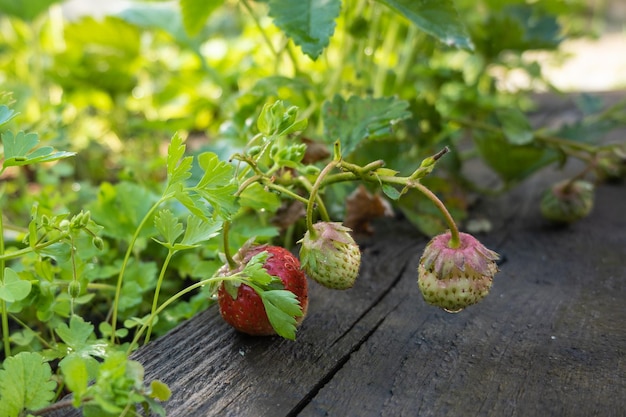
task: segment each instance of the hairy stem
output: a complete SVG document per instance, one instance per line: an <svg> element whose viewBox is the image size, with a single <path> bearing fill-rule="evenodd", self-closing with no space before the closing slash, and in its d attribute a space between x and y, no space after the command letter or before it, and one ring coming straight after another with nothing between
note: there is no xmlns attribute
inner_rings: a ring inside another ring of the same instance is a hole
<svg viewBox="0 0 626 417"><path fill-rule="evenodd" d="M140 233L147 223L148 221L161 204L169 198L169 196L164 196L156 202L145 215L138 226L128 245L119 275L117 280L115 296L112 308L111 327L111 342L115 344L115 334L117 323L118 310L121 294L122 285L124 276L132 251Z"/></svg>

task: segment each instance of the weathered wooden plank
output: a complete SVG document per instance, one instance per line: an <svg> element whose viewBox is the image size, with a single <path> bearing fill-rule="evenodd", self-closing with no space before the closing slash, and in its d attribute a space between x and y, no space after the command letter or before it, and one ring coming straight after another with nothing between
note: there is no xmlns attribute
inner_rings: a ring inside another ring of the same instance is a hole
<svg viewBox="0 0 626 417"><path fill-rule="evenodd" d="M596 209L591 217L570 228L547 227L535 209L536 198L520 210L522 218L484 239L487 244L503 238L497 249L506 254L508 260L498 275L491 294L484 302L458 314L449 314L432 309L421 303L415 281L416 256L388 297L404 298L330 382L323 387L299 415L304 416L448 416L470 415L493 416L588 416L592 415L613 416L623 415L626 389L626 308L623 303L626 293L626 190L623 186L603 186L598 191Z"/></svg>
<svg viewBox="0 0 626 417"><path fill-rule="evenodd" d="M363 272L355 288L341 292L328 290L311 282L309 313L299 332L297 341L291 342L274 337L266 338L254 338L236 333L222 322L216 309L212 308L179 327L169 334L136 353L135 358L143 363L147 371L146 379L158 378L167 383L174 393L166 405L169 416L233 416L244 415L267 416L290 415L306 403L314 391L334 374L376 327L377 323L387 314L393 303L386 303L382 309L379 302L394 285L410 257L408 253L413 249L415 242L411 237L401 237L392 242L365 242Z"/></svg>

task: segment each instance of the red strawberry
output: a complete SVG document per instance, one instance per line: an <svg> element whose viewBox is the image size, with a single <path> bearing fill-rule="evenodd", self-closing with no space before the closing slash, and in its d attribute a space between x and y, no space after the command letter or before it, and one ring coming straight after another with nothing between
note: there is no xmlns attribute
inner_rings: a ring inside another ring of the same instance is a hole
<svg viewBox="0 0 626 417"><path fill-rule="evenodd" d="M224 320L236 329L244 333L261 336L277 334L270 323L261 298L253 288L243 283L238 286L236 299L232 297L226 287L230 282L221 282L218 291L218 301L220 313ZM249 248L244 247L236 256L240 261L240 266L234 270L225 269L220 275L227 276L242 270L244 265L248 263L253 256L265 251L269 253L269 257L265 260L263 267L269 275L275 276L281 279L285 290L291 291L298 299L303 314L296 318L298 326L306 315L308 304L308 287L306 277L300 266L300 262L286 249L276 246L261 245Z"/></svg>

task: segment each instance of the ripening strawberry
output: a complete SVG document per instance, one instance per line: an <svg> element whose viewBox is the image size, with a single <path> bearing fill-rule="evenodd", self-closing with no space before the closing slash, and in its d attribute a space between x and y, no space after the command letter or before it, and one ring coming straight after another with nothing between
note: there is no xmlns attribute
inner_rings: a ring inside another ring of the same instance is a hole
<svg viewBox="0 0 626 417"><path fill-rule="evenodd" d="M247 334L259 336L274 335L277 333L270 323L261 298L253 288L243 283L239 284L236 298L233 298L226 288L230 283L222 282L218 289L218 302L221 316L228 323L237 330ZM226 276L238 272L250 261L252 257L264 251L268 252L269 256L262 265L268 274L280 278L286 290L290 291L297 297L303 314L295 319L298 326L306 315L308 304L308 287L306 277L300 266L298 259L286 249L276 246L261 245L248 248L244 247L236 256L241 260L241 265L234 270L224 269L219 275Z"/></svg>
<svg viewBox="0 0 626 417"><path fill-rule="evenodd" d="M455 248L448 246L452 235L449 231L433 238L427 245L418 265L418 284L424 299L428 303L442 308L450 312L457 312L468 306L476 303L483 299L488 293L492 284L493 277L497 271L496 260L500 258L497 253L488 249L472 236L461 232L459 246Z"/></svg>
<svg viewBox="0 0 626 417"><path fill-rule="evenodd" d="M543 196L540 205L542 215L547 219L556 223L572 223L585 217L590 213L593 207L594 187L590 182L582 180L570 181L572 180L565 180L555 184L546 191Z"/></svg>
<svg viewBox="0 0 626 417"><path fill-rule="evenodd" d="M351 230L338 222L319 222L313 225L315 237L308 230L300 241L302 245L300 251L302 266L307 275L323 286L333 289L347 289L353 286L358 275L361 257L360 249L350 234Z"/></svg>

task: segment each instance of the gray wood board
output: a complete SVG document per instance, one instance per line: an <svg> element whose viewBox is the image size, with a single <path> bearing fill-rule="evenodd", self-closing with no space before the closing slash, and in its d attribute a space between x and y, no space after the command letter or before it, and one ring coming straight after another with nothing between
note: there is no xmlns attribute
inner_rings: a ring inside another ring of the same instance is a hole
<svg viewBox="0 0 626 417"><path fill-rule="evenodd" d="M310 311L294 343L276 338L252 338L237 333L223 323L214 307L141 350L134 356L146 366L148 380L157 377L170 385L174 395L166 405L169 416L369 416L442 416L475 415L560 416L621 415L626 399L626 309L623 303L626 290L626 187L622 186L600 186L593 215L570 228L553 228L542 221L536 208L537 198L527 198L521 189L500 200L485 202L484 212L513 212L517 217L504 219L494 232L480 238L485 244L506 256L489 297L483 302L454 315L424 304L416 284L416 269L425 241L403 222L379 223L376 237L362 242L364 251L362 273L355 288L341 292L328 290L312 283Z"/></svg>

